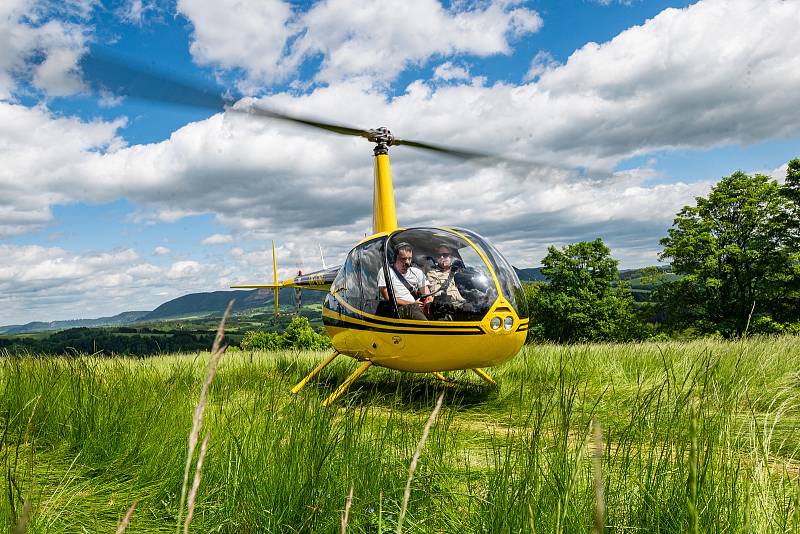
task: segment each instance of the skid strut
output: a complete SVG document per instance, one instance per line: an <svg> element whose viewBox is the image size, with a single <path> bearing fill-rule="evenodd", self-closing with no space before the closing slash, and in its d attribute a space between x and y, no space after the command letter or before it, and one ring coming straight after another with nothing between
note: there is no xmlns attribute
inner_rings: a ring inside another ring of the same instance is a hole
<svg viewBox="0 0 800 534"><path fill-rule="evenodd" d="M323 402L323 406L328 406L341 396L356 379L372 365L371 361L367 360L362 363L328 398Z"/></svg>
<svg viewBox="0 0 800 534"><path fill-rule="evenodd" d="M438 380L444 383L444 385L448 386L449 387L454 387L455 385L455 381L447 377L443 374L440 372L432 372L432 375Z"/></svg>
<svg viewBox="0 0 800 534"><path fill-rule="evenodd" d="M291 389L292 394L296 394L302 390L312 378L314 378L321 370L335 359L339 355L339 351L335 351L321 363L303 379L296 385Z"/></svg>
<svg viewBox="0 0 800 534"><path fill-rule="evenodd" d="M486 382L492 385L497 385L493 378L480 368L473 368L472 371L474 372L482 379Z"/></svg>

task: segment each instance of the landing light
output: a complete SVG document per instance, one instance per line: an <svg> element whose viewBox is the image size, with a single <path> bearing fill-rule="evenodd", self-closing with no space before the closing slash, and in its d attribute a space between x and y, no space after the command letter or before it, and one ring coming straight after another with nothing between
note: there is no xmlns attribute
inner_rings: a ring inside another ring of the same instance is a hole
<svg viewBox="0 0 800 534"><path fill-rule="evenodd" d="M500 328L501 324L501 319L498 317L493 317L490 322L490 325L493 330L497 330Z"/></svg>
<svg viewBox="0 0 800 534"><path fill-rule="evenodd" d="M512 329L513 325L513 319L510 315L504 318L503 325L505 329L505 330L509 331Z"/></svg>

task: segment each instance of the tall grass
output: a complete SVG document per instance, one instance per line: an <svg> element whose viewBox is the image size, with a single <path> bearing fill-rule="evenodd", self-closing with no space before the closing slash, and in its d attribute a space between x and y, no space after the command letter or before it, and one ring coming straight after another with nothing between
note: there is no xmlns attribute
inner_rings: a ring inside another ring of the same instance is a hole
<svg viewBox="0 0 800 534"><path fill-rule="evenodd" d="M346 532L395 532L411 461L437 397L443 392L446 398L416 466L402 532L585 532L591 530L665 532L795 532L800 530L800 339L785 337L734 342L702 341L683 343L527 347L518 357L493 372L501 387L495 391L466 373L454 375L459 384L451 389L428 377L370 369L334 408L322 408L320 402L352 369L353 361L336 361L297 397L287 391L322 355L303 353L233 353L226 355L209 390L204 427L211 431L191 526L198 532L338 532L346 516ZM0 520L10 527L19 522L25 502L29 502L28 532L114 531L134 501L139 503L125 532L171 532L177 522L189 431L210 355L130 359L4 357L0 359L0 466L2 470ZM598 494L604 500L602 515L597 512Z"/></svg>

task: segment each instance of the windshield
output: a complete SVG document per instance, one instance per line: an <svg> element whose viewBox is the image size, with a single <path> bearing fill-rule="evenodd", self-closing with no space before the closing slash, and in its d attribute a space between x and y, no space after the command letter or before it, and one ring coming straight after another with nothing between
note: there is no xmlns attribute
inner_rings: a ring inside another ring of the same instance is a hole
<svg viewBox="0 0 800 534"><path fill-rule="evenodd" d="M386 249L388 272L381 268L376 275L376 283L382 298L396 305L396 311L400 318L435 321L472 321L482 319L497 298L497 290L489 269L476 250L463 238L449 231L432 228L416 228L397 232L390 237Z"/></svg>
<svg viewBox="0 0 800 534"><path fill-rule="evenodd" d="M527 301L525 297L523 287L514 269L508 262L500 252L483 237L469 230L457 228L455 230L469 238L476 246L480 247L491 263L500 284L503 295L513 307L520 318L527 318L528 314Z"/></svg>

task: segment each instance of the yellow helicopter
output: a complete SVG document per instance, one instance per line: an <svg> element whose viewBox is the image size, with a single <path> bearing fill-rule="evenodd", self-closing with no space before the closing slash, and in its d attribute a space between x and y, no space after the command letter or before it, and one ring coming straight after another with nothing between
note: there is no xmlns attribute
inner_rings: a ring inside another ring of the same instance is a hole
<svg viewBox="0 0 800 534"><path fill-rule="evenodd" d="M490 158L510 160L485 153L399 139L384 127L366 130L301 117L270 109L252 100L221 97L213 89L99 50L84 57L81 66L96 90L147 100L275 119L346 135L362 137L374 145L373 233L353 246L343 265L279 281L273 241L273 283L231 286L237 288L273 288L276 317L280 287L327 291L323 306L323 322L332 340L334 351L291 390L297 393L339 355L351 356L362 363L324 402L325 406L335 401L371 365L402 371L433 374L437 379L447 381L442 372L471 369L488 383L495 382L482 368L500 364L517 354L525 341L528 324L528 313L522 285L511 264L484 238L468 229L449 227L426 227L404 228L398 227L389 157L390 146L406 146L463 158Z"/></svg>
<svg viewBox="0 0 800 534"><path fill-rule="evenodd" d="M323 306L323 321L335 350L291 390L297 393L340 354L356 358L361 364L322 404L327 405L335 401L362 374L372 365L403 371L432 374L439 380L447 381L444 371L470 369L492 385L495 381L482 369L504 362L518 353L524 343L528 326L528 313L522 285L513 268L498 250L477 233L462 228L440 227L402 228L398 226L389 158L389 146L405 145L466 157L483 157L483 154L395 138L387 128L361 130L304 119L252 106L248 112L366 138L374 144L373 233L355 245L342 265L279 281L273 241L273 283L231 286L235 288L273 288L276 316L279 288L288 287L328 291Z"/></svg>

